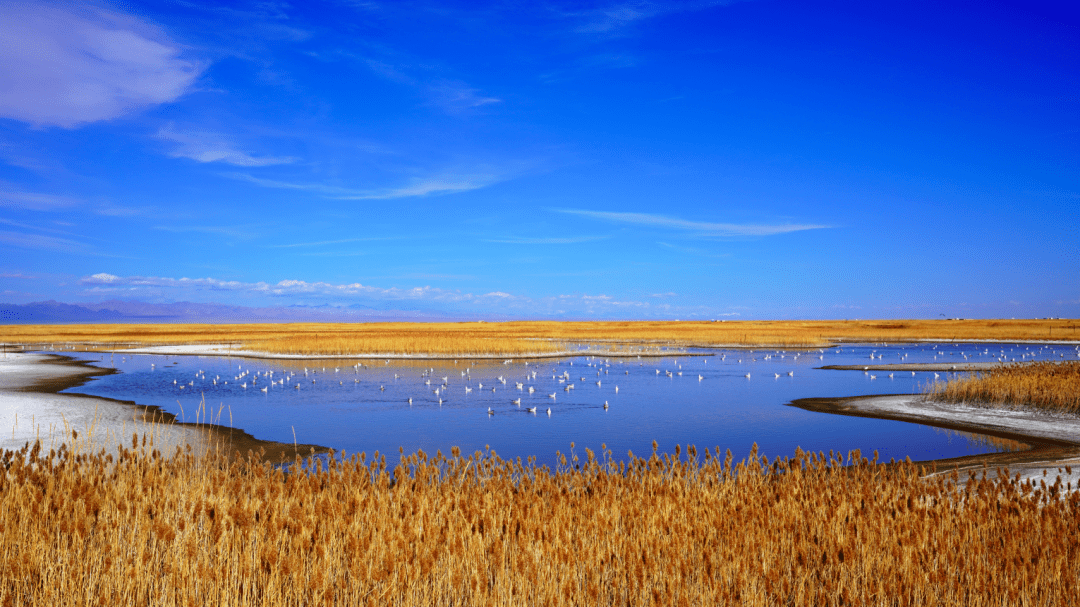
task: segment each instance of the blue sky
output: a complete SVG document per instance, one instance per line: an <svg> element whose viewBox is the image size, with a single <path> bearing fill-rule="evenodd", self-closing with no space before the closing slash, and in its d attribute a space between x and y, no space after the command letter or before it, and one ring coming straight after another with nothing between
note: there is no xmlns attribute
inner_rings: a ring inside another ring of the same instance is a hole
<svg viewBox="0 0 1080 607"><path fill-rule="evenodd" d="M803 318L1080 316L1080 17L1067 3L841 2L364 2L0 3L0 301L191 301L246 306L333 305L528 318Z"/></svg>

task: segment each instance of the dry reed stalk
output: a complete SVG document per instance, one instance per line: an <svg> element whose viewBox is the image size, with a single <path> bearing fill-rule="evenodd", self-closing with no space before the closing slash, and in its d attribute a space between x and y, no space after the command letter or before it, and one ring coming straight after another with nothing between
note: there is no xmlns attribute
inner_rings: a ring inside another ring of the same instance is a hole
<svg viewBox="0 0 1080 607"><path fill-rule="evenodd" d="M946 382L936 382L927 388L927 392L931 397L953 402L981 402L1032 406L1057 412L1080 413L1080 361L1053 362L1043 361L1039 362L1005 364L987 371L964 376Z"/></svg>
<svg viewBox="0 0 1080 607"><path fill-rule="evenodd" d="M524 356L566 351L568 344L595 344L607 348L670 345L683 346L758 345L792 347L825 345L837 340L903 342L917 339L948 340L1013 340L1080 339L1077 320L1057 319L1049 320L935 320L871 321L587 322L428 323L315 323L210 325L0 325L0 341L19 344L51 344L106 349L141 345L230 343L238 349L253 349L273 353L344 355L387 354Z"/></svg>
<svg viewBox="0 0 1080 607"><path fill-rule="evenodd" d="M926 480L911 462L883 466L852 453L843 467L840 456L797 452L794 458L773 460L754 455L736 465L716 452L689 450L616 462L608 452L563 455L556 470L502 460L492 452L465 457L413 453L391 470L383 457L295 461L303 470L288 474L259 460L179 452L169 459L134 440L116 456L29 448L0 455L0 604L37 605L536 605L931 605L1072 604L1080 587L1080 553L1075 544L1080 496L1059 482L940 475Z"/></svg>

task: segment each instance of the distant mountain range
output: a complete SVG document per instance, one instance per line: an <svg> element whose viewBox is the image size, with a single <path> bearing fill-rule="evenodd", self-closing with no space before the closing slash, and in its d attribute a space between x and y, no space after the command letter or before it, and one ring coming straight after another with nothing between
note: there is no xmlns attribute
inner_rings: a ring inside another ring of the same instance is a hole
<svg viewBox="0 0 1080 607"><path fill-rule="evenodd" d="M439 312L396 310L381 310L360 306L309 306L249 307L187 302L162 304L115 300L97 303L68 304L51 300L26 304L0 304L0 324L64 324L87 323L234 323L261 322L435 322L479 320L480 316L453 315ZM485 315L483 319L498 320Z"/></svg>

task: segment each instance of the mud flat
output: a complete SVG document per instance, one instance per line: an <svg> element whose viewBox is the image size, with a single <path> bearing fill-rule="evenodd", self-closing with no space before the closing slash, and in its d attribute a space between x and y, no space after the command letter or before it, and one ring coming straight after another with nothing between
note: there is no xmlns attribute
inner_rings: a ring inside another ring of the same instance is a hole
<svg viewBox="0 0 1080 607"><path fill-rule="evenodd" d="M931 400L924 396L908 394L841 398L810 398L794 400L790 405L811 411L909 422L1009 439L1022 443L1029 448L1023 450L935 460L926 463L938 473L946 473L958 468L962 471L977 471L987 466L991 475L997 475L997 468L1008 468L1010 475L1033 479L1046 478L1049 485L1058 476L1077 487L1080 480L1080 417L1069 414L1056 414L1029 407L976 403L962 404Z"/></svg>
<svg viewBox="0 0 1080 607"><path fill-rule="evenodd" d="M95 367L67 356L35 353L6 353L0 357L0 449L19 449L38 440L45 450L66 444L83 452L111 451L121 444L130 447L133 433L153 438L153 446L166 456L172 455L178 448L198 453L220 447L230 454L265 451L265 459L272 461L290 460L297 454L308 455L313 448L319 453L326 449L309 445L295 445L259 440L241 430L212 424L179 423L172 414L155 407L142 406L137 403L76 394L60 394L62 390L83 385L94 377L115 373L113 369Z"/></svg>

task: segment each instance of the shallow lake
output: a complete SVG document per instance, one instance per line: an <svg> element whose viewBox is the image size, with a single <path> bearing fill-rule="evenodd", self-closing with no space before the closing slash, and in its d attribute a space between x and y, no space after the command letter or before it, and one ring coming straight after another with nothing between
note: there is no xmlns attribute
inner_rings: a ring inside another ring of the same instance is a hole
<svg viewBox="0 0 1080 607"><path fill-rule="evenodd" d="M883 346L866 344L820 349L731 349L693 350L665 357L576 357L508 361L276 360L186 356L128 355L81 356L121 371L69 391L158 406L189 422L206 419L201 401L213 422L240 428L263 440L305 443L316 444L352 453L385 454L389 463L396 463L399 446L408 454L420 449L432 454L459 446L466 454L489 447L504 458L535 456L540 464L554 465L557 451L569 453L572 441L582 457L586 447L598 452L604 443L617 459L651 454L654 439L662 452L673 453L676 445L730 449L737 460L745 457L755 442L768 457L791 456L797 447L816 452L861 450L866 457L924 460L999 451L1004 447L979 437L916 424L809 412L787 404L798 398L916 393L935 380L934 372L847 371L818 369L824 365L861 365L889 363L947 363L1076 359L1075 347L1002 344L928 344Z"/></svg>

